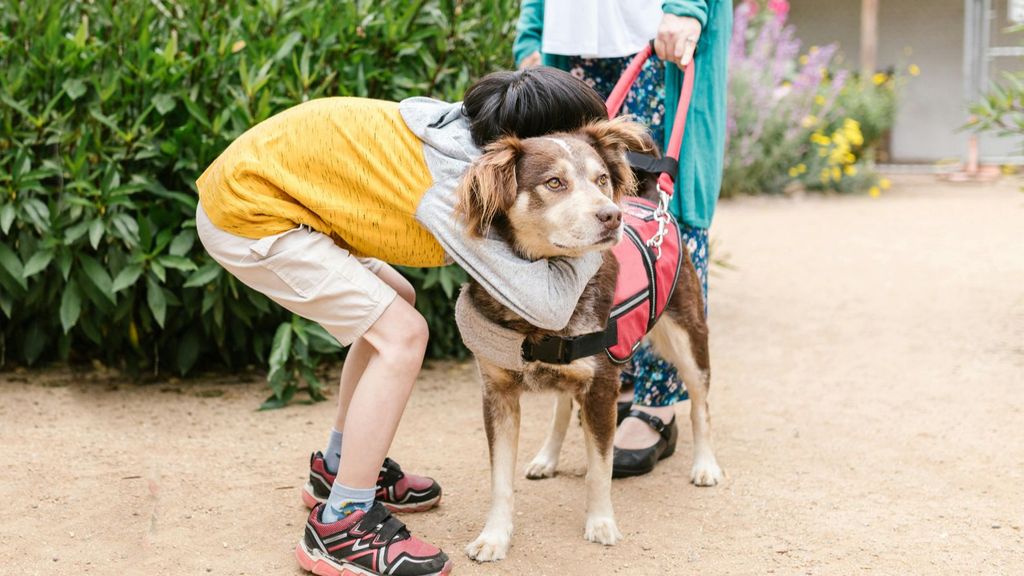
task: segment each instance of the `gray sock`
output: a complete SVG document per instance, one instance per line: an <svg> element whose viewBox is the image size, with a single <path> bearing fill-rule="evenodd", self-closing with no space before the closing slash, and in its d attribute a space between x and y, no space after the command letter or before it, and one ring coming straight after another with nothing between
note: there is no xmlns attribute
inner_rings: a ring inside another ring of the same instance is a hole
<svg viewBox="0 0 1024 576"><path fill-rule="evenodd" d="M323 453L326 467L328 472L332 474L337 474L340 461L340 455L342 444L343 433L332 428L327 448Z"/></svg>
<svg viewBox="0 0 1024 576"><path fill-rule="evenodd" d="M368 511L374 501L376 489L372 487L363 489L350 488L335 481L332 487L330 495L322 513L322 522L327 523L333 523L358 510Z"/></svg>

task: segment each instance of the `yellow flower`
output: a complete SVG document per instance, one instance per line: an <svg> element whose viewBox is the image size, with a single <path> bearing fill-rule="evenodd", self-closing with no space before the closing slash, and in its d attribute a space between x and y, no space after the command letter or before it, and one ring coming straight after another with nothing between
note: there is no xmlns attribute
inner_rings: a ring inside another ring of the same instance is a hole
<svg viewBox="0 0 1024 576"><path fill-rule="evenodd" d="M803 163L799 163L796 167L799 173L802 174L806 172L807 172L807 166Z"/></svg>
<svg viewBox="0 0 1024 576"><path fill-rule="evenodd" d="M847 165L844 169L844 174L848 176L855 176L857 173L857 168L853 165Z"/></svg>
<svg viewBox="0 0 1024 576"><path fill-rule="evenodd" d="M844 122L842 130L845 137L853 146L861 146L863 143L863 135L861 131L859 122L851 118L847 118Z"/></svg>
<svg viewBox="0 0 1024 576"><path fill-rule="evenodd" d="M812 142L821 146L827 146L831 143L831 139L827 136L820 132L814 132L810 138Z"/></svg>
<svg viewBox="0 0 1024 576"><path fill-rule="evenodd" d="M819 95L815 97L815 103L820 106L823 106L826 102L825 96Z"/></svg>
<svg viewBox="0 0 1024 576"><path fill-rule="evenodd" d="M874 74L872 78L874 85L878 86L884 83L887 79L886 74L880 72Z"/></svg>
<svg viewBox="0 0 1024 576"><path fill-rule="evenodd" d="M788 175L792 178L796 178L799 174L796 167L790 167L788 171Z"/></svg>
<svg viewBox="0 0 1024 576"><path fill-rule="evenodd" d="M830 180L830 170L826 168L821 171L820 175L820 179L823 184L828 184Z"/></svg>
<svg viewBox="0 0 1024 576"><path fill-rule="evenodd" d="M799 62L801 65L805 65L808 63L809 59L807 55L801 55L799 58Z"/></svg>
<svg viewBox="0 0 1024 576"><path fill-rule="evenodd" d="M915 77L919 75L921 71L919 67L915 64L911 64L908 68L908 72L909 72L911 76L915 76Z"/></svg>
<svg viewBox="0 0 1024 576"><path fill-rule="evenodd" d="M881 194L881 190L877 186L873 186L869 189L869 193L870 197L874 198L878 198Z"/></svg>
<svg viewBox="0 0 1024 576"><path fill-rule="evenodd" d="M809 115L802 118L801 124L804 128L808 128L813 126L818 123L818 119L813 115Z"/></svg>
<svg viewBox="0 0 1024 576"><path fill-rule="evenodd" d="M891 181L887 178L881 178L878 183L880 188L883 190L887 190L891 188Z"/></svg>
<svg viewBox="0 0 1024 576"><path fill-rule="evenodd" d="M837 182L841 180L842 176L841 169L837 166L836 166L831 169L831 173L832 179L836 181Z"/></svg>

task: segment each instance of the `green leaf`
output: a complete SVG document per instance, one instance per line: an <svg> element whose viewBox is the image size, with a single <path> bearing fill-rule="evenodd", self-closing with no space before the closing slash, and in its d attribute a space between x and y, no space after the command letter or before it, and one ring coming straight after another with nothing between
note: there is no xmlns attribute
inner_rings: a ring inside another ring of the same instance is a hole
<svg viewBox="0 0 1024 576"><path fill-rule="evenodd" d="M55 258L59 269L64 280L67 281L70 273L72 261L72 256L70 251L62 249Z"/></svg>
<svg viewBox="0 0 1024 576"><path fill-rule="evenodd" d="M280 324L275 333L271 348L271 353L269 359L269 366L271 371L278 370L282 368L288 357L291 349L292 331L291 323L285 322Z"/></svg>
<svg viewBox="0 0 1024 576"><path fill-rule="evenodd" d="M13 203L6 203L0 210L0 229L4 234L8 233L16 215L16 211Z"/></svg>
<svg viewBox="0 0 1024 576"><path fill-rule="evenodd" d="M173 110L176 106L176 99L172 96L168 94L159 94L153 98L152 101L158 113L162 116L164 116Z"/></svg>
<svg viewBox="0 0 1024 576"><path fill-rule="evenodd" d="M45 269L52 259L54 254L52 250L43 250L34 254L25 264L23 275L26 279L27 278Z"/></svg>
<svg viewBox="0 0 1024 576"><path fill-rule="evenodd" d="M8 319L12 318L13 300L10 296L6 291L0 291L0 310L6 315Z"/></svg>
<svg viewBox="0 0 1024 576"><path fill-rule="evenodd" d="M220 276L222 268L215 262L209 262L201 267L189 277L183 286L187 288L190 287L199 287L207 284Z"/></svg>
<svg viewBox="0 0 1024 576"><path fill-rule="evenodd" d="M79 79L68 79L63 82L62 87L72 101L76 100L86 93L87 89L85 82Z"/></svg>
<svg viewBox="0 0 1024 576"><path fill-rule="evenodd" d="M197 269L196 264L189 259L182 256L162 255L156 260L163 266L183 271L192 271Z"/></svg>
<svg viewBox="0 0 1024 576"><path fill-rule="evenodd" d="M179 343L176 353L176 360L179 372L183 376L190 371L197 361L201 347L201 339L198 331L194 329L186 333Z"/></svg>
<svg viewBox="0 0 1024 576"><path fill-rule="evenodd" d="M159 326L163 328L165 324L167 303L161 287L152 277L147 277L147 303L149 308L152 313L154 318Z"/></svg>
<svg viewBox="0 0 1024 576"><path fill-rule="evenodd" d="M101 295L112 304L116 305L116 299L112 287L112 281L109 274L95 259L90 256L83 254L79 256L79 261L86 276Z"/></svg>
<svg viewBox="0 0 1024 576"><path fill-rule="evenodd" d="M45 347L47 338L45 333L39 322L32 322L29 326L24 335L22 342L23 348L23 356L27 364L32 365L37 361Z"/></svg>
<svg viewBox="0 0 1024 576"><path fill-rule="evenodd" d="M101 219L94 219L89 225L88 231L90 244L94 250L98 248L100 241L105 230L104 224Z"/></svg>
<svg viewBox="0 0 1024 576"><path fill-rule="evenodd" d="M22 289L27 289L27 282L24 276L24 268L20 259L6 244L0 242L0 265Z"/></svg>
<svg viewBox="0 0 1024 576"><path fill-rule="evenodd" d="M188 229L180 231L174 238L169 247L169 254L176 256L185 256L191 249L194 244L196 234L194 230Z"/></svg>
<svg viewBox="0 0 1024 576"><path fill-rule="evenodd" d="M79 318L81 310L81 295L77 285L73 279L66 284L62 297L59 314L62 327L66 335L75 325Z"/></svg>
<svg viewBox="0 0 1024 576"><path fill-rule="evenodd" d="M134 285L143 270L143 266L139 264L132 264L122 269L114 279L112 285L112 291L117 292L133 285Z"/></svg>

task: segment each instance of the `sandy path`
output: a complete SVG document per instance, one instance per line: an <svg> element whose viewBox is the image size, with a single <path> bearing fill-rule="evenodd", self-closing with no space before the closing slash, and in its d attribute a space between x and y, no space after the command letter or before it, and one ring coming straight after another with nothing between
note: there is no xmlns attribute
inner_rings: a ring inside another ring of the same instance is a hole
<svg viewBox="0 0 1024 576"><path fill-rule="evenodd" d="M602 575L611 574L1024 574L1024 197L1012 183L993 187L949 187L918 179L879 199L746 200L721 206L713 236L736 269L715 274L712 289L713 368L712 406L719 460L729 476L717 489L687 486L690 434L684 431L680 452L647 477L615 482L613 495L625 542L611 549L582 541L584 458L579 430L571 429L558 477L542 482L517 481L518 523L510 559L497 565L475 565L460 550L481 528L489 499L486 449L474 371L471 365L437 364L424 373L391 454L408 468L434 475L445 485L446 499L437 511L403 518L415 532L441 545L456 559L456 574ZM0 375L0 574L301 574L291 555L305 517L298 496L309 452L323 443L333 406L297 406L270 413L253 412L264 392L259 374L139 386L102 374L55 371ZM550 400L534 396L525 401L519 470L541 443Z"/></svg>

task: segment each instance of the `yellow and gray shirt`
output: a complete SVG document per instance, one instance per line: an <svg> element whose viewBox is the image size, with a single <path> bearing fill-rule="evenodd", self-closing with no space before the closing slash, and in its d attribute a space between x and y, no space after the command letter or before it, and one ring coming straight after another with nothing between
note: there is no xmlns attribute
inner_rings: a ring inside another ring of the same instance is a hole
<svg viewBox="0 0 1024 576"><path fill-rule="evenodd" d="M352 253L406 266L441 266L449 255L498 300L537 327L556 330L566 326L581 293L602 262L598 253L575 259L522 260L499 238L470 238L463 223L454 215L455 190L465 170L481 152L473 143L461 104L416 97L398 103L356 98L324 98L297 105L253 127L232 143L197 180L200 200L211 221L223 231L249 238L260 238L305 225L325 234Z"/></svg>

